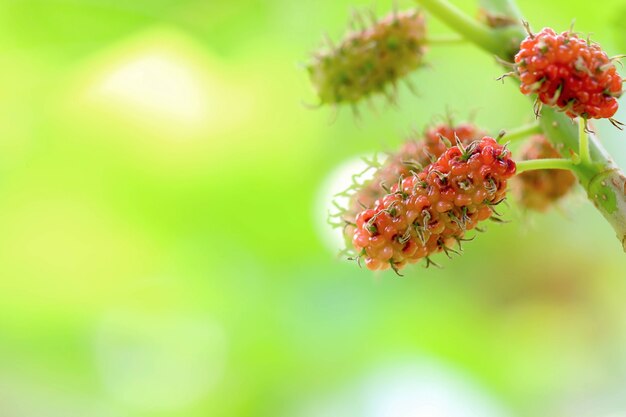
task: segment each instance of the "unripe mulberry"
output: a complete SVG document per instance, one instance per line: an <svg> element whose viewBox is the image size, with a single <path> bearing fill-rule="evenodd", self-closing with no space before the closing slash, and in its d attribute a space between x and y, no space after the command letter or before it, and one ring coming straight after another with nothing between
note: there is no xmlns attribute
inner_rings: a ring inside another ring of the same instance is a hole
<svg viewBox="0 0 626 417"><path fill-rule="evenodd" d="M454 244L461 241L468 230L472 230L480 222L493 216L492 208L506 197L507 180L514 175L516 167L507 150L490 137L484 137L466 146L458 145L449 148L434 162L418 173L414 172L392 187L389 194L377 200L372 208L364 210L357 216L352 241L353 246L370 270L392 268L397 271L409 263L414 263L440 251L449 252Z"/></svg>
<svg viewBox="0 0 626 417"><path fill-rule="evenodd" d="M585 118L612 118L618 109L617 99L622 95L622 80L617 72L613 62L598 44L581 39L574 32L564 32L557 34L552 28L545 28L536 34L530 34L521 43L519 52L515 55L516 71L521 82L520 91L526 95L535 94L540 103L558 108L572 118L578 116Z"/></svg>
<svg viewBox="0 0 626 417"><path fill-rule="evenodd" d="M521 173L515 179L513 190L520 204L526 208L539 211L545 211L558 200L570 192L574 187L576 183L576 178L573 173L567 170L551 169L534 170ZM534 135L520 151L520 160L527 160L553 158L559 158L562 156L555 147L542 135Z"/></svg>
<svg viewBox="0 0 626 417"><path fill-rule="evenodd" d="M458 139L463 145L467 145L473 141L484 136L484 132L471 123L463 123L456 125L449 123L442 123L425 129L422 135L409 138L396 153L390 154L383 164L375 173L372 179L364 184L352 195L346 218L349 222L354 222L355 215L364 208L370 208L375 201L385 195L387 190L394 185L402 178L409 176L413 172L418 172L443 154L449 146L440 138L444 138L450 143L454 143Z"/></svg>
<svg viewBox="0 0 626 417"><path fill-rule="evenodd" d="M382 92L392 96L395 90L397 81L422 65L425 48L425 24L423 12L414 11L395 12L376 22L370 27L360 31L348 33L338 46L332 46L328 49L314 54L314 58L307 68L313 85L322 104L344 103L342 102L354 103L373 93Z"/></svg>

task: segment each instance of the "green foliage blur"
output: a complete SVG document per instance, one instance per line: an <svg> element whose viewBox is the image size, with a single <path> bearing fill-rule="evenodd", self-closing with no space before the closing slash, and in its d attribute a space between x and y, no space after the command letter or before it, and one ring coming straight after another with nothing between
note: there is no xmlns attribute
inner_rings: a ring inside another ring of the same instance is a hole
<svg viewBox="0 0 626 417"><path fill-rule="evenodd" d="M376 100L377 112L363 106L358 120L344 107L335 118L333 108L309 109L316 101L302 66L327 33L335 40L343 34L352 7L374 7L379 16L391 10L393 1L321 0L3 0L0 4L0 417L184 416L359 417L626 416L626 259L611 229L579 192L547 215L524 214L513 204L503 212L509 224L488 226L488 232L467 243L462 257L437 258L443 269L413 267L402 279L391 273L373 274L338 256L326 218L329 192L346 161L398 146L407 133L452 110L460 121L475 113L475 121L493 133L533 120L530 103L511 86L494 81L502 72L491 57L467 45L438 47L427 55L430 67L412 76L420 95L401 89L397 109ZM626 7L621 0L601 2L523 0L519 7L536 30L546 25L564 31L575 17L577 31L589 33L613 55L626 52ZM596 128L617 162L626 167L626 137L603 121ZM450 33L445 26L431 18L431 34ZM455 2L470 13L478 14L473 1Z"/></svg>

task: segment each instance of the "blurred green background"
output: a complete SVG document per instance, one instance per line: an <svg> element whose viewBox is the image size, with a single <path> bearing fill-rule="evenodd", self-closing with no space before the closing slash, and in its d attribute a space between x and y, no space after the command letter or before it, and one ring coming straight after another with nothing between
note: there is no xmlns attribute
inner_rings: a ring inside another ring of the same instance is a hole
<svg viewBox="0 0 626 417"><path fill-rule="evenodd" d="M345 108L331 124L332 109L311 110L302 104L316 101L302 66L327 31L334 40L342 35L352 6L373 7L380 15L392 8L392 1L316 0L1 0L0 5L0 417L236 416L307 417L494 417L516 416L577 417L626 416L626 259L612 231L579 192L546 216L524 215L512 204L505 216L513 222L490 229L465 247L465 255L452 261L438 257L443 269L412 268L403 279L389 273L375 275L337 257L325 219L329 190L336 186L347 160L398 145L411 127L420 127L451 107L461 119L475 112L477 122L494 133L532 120L530 103L510 86L493 81L503 72L489 56L468 46L439 47L427 55L431 67L412 76L420 96L401 90L397 110L381 104L377 114L364 107L360 122ZM528 0L519 5L536 30L547 24L563 31L575 17L578 31L589 32L612 54L626 52L626 7L621 0L601 2ZM608 150L626 168L625 135L604 122L596 126ZM431 19L430 32L444 34L449 30ZM474 2L456 3L475 14Z"/></svg>

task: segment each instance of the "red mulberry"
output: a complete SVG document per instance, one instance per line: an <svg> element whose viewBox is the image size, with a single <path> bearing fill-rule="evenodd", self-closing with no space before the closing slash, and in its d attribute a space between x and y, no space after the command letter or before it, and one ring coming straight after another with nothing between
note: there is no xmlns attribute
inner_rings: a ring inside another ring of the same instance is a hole
<svg viewBox="0 0 626 417"><path fill-rule="evenodd" d="M378 199L372 208L363 211L357 217L352 242L354 247L369 269L376 270L391 267L397 271L408 263L413 263L432 254L448 250L479 222L493 216L492 207L502 201L506 194L507 180L514 175L516 167L507 150L490 137L483 137L464 148L458 145L449 148L436 160L419 173L413 172L392 188L390 194Z"/></svg>
<svg viewBox="0 0 626 417"><path fill-rule="evenodd" d="M309 75L322 104L349 102L354 103L364 97L377 92L387 92L389 86L395 87L397 81L422 65L423 57L426 49L425 42L425 24L424 15L418 11L408 11L400 13L393 13L375 23L371 27L358 32L349 33L338 46L315 54L313 62L308 65Z"/></svg>
<svg viewBox="0 0 626 417"><path fill-rule="evenodd" d="M514 191L518 200L522 206L532 210L545 211L553 204L572 190L576 183L576 178L573 173L567 170L549 169L524 172L518 175L515 181ZM532 137L526 145L520 152L520 159L527 160L551 158L560 158L561 156L557 149L542 135L537 135Z"/></svg>
<svg viewBox="0 0 626 417"><path fill-rule="evenodd" d="M579 38L574 32L564 32L557 34L552 28L545 28L537 34L531 34L521 43L519 52L515 56L516 69L521 82L520 91L526 95L536 94L541 103L559 108L572 118L578 116L585 118L612 118L618 108L617 98L622 95L622 81L612 61L599 45Z"/></svg>

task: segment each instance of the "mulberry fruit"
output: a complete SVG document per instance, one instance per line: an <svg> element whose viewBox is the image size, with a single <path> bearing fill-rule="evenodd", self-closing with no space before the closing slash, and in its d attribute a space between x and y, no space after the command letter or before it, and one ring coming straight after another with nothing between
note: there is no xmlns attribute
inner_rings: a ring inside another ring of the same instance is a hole
<svg viewBox="0 0 626 417"><path fill-rule="evenodd" d="M520 91L527 95L536 94L539 102L549 106L555 106L572 118L579 116L587 119L612 118L618 108L617 98L622 95L622 80L616 70L614 63L600 47L595 43L581 39L570 31L557 34L552 28L545 28L536 34L529 33L527 38L521 42L520 49L515 58L517 73L521 82Z"/></svg>
<svg viewBox="0 0 626 417"><path fill-rule="evenodd" d="M435 161L418 173L413 172L392 187L389 194L377 200L372 208L364 210L357 216L352 239L352 245L370 270L393 268L396 272L409 263L414 263L424 258L428 260L430 255L443 251L449 252L454 244L461 241L467 231L473 229L480 222L493 216L493 207L502 201L506 195L507 180L515 174L516 167L507 150L490 137L484 137L464 147L460 144L449 148Z"/></svg>
<svg viewBox="0 0 626 417"><path fill-rule="evenodd" d="M321 104L354 103L373 93L382 92L392 97L396 87L397 81L422 65L423 57L426 49L425 38L425 21L423 13L416 11L395 12L376 22L370 27L357 32L349 33L339 45L315 54L313 60L307 67L312 83L319 97Z"/></svg>

